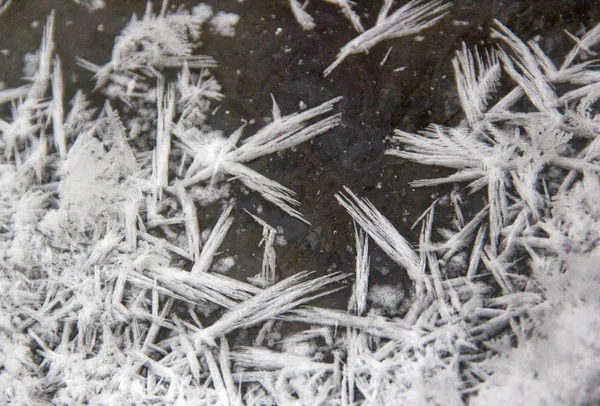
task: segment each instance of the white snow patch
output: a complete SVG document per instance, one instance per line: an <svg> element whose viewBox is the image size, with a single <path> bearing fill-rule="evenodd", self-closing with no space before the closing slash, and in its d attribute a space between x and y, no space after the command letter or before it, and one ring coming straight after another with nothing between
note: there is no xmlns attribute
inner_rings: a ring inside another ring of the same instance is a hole
<svg viewBox="0 0 600 406"><path fill-rule="evenodd" d="M374 307L382 309L387 314L396 314L400 311L402 303L405 298L401 285L395 286L378 284L369 288L368 295L368 300L371 304Z"/></svg>
<svg viewBox="0 0 600 406"><path fill-rule="evenodd" d="M223 274L228 273L235 264L235 259L232 255L228 257L222 258L217 261L212 267L212 269L216 272Z"/></svg>
<svg viewBox="0 0 600 406"><path fill-rule="evenodd" d="M216 34L223 36L231 37L235 36L235 27L240 20L240 16L234 13L228 13L220 11L210 20L210 24Z"/></svg>

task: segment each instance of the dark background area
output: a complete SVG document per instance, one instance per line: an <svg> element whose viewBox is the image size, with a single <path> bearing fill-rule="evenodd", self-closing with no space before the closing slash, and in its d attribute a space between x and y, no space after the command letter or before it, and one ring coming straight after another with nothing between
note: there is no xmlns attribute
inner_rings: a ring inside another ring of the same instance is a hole
<svg viewBox="0 0 600 406"><path fill-rule="evenodd" d="M600 21L600 2L590 0L482 1L458 0L441 23L423 32L421 41L411 37L382 42L368 53L349 57L326 79L322 74L341 47L357 35L337 7L318 0L312 0L306 10L315 18L316 29L305 32L296 22L286 0L205 1L217 10L238 13L241 18L233 38L204 35L200 52L215 58L220 66L212 71L222 86L226 99L209 124L227 134L238 128L243 120L256 119L256 124L247 127L247 135L264 124L271 113L271 93L285 115L299 110L300 101L311 107L337 96L345 97L335 110L343 113L343 126L289 151L257 160L250 167L295 191L301 204L300 210L311 224L307 226L291 218L255 194L237 193L236 223L223 248L224 254L238 256L233 276L244 278L259 273L263 249L257 247L262 229L241 208L254 212L260 204L265 209L260 216L273 225L282 225L288 245L276 248L281 277L306 269L322 273L335 269L351 273L354 268L354 236L350 217L333 196L346 185L360 196L369 198L409 241L417 242L418 230L411 231L410 226L438 195L448 193L452 187L413 189L408 185L411 180L441 176L445 172L383 155L394 128L415 132L431 123L455 125L463 118L454 85L451 60L462 42L482 49L495 44L490 35L494 19L500 20L524 40L539 37L540 46L558 62L574 44L562 30L579 36ZM76 65L75 55L101 65L109 61L114 39L135 12L140 17L146 8L146 1L107 1L107 7L94 12L67 0L16 1L0 20L0 78L8 88L22 84L23 55L38 49L47 15L54 9L56 13L56 52L62 58L68 101L77 89L92 92L91 74ZM404 280L404 272L392 272L386 276L377 270L399 268L372 244L372 282L396 284ZM382 1L358 1L356 7L365 28L373 27ZM345 307L347 291L327 305ZM437 225L443 224L450 212L442 207L438 212ZM172 0L172 8L181 5L194 6L197 2ZM211 213L205 224L212 227L217 218ZM380 64L389 47L393 47L386 64ZM156 11L160 10L160 1L154 1ZM93 100L102 103L98 94Z"/></svg>

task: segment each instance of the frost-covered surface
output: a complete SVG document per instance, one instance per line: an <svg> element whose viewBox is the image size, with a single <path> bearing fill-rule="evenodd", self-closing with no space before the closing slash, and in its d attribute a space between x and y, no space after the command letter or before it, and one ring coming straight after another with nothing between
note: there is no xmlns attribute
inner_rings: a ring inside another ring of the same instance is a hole
<svg viewBox="0 0 600 406"><path fill-rule="evenodd" d="M29 83L19 88L0 90L0 101L10 114L0 119L0 404L410 404L592 404L600 402L600 309L599 288L600 193L597 103L600 74L582 56L591 55L600 38L600 26L589 31L558 67L534 42L524 43L498 22L493 35L500 43L495 51L460 49L452 63L464 119L457 127L432 126L418 135L398 130L391 155L456 171L445 178L414 181L417 187L467 181L471 196L456 188L448 199L455 215L454 228L434 229L436 202L420 216L420 239L414 246L374 204L347 188L335 196L355 223L353 244L356 260L346 311L309 306L310 301L350 287L345 274L300 272L282 279L277 272L281 229L255 213L237 209L235 184L241 183L287 214L307 223L292 190L251 168L248 164L322 136L343 122L335 100L285 116L273 97L271 122L250 135L244 126L228 135L211 127L208 117L226 94L210 71L218 68L213 58L199 55L202 35L232 35L238 17L203 5L171 13L166 0L158 13L149 6L143 18L133 18L115 42L111 60L101 67L81 59L79 63L95 73L97 91L105 96L105 102L94 106L82 91L67 104L62 60L54 51L54 14L48 17L40 50L34 58ZM262 240L249 242L263 264L248 281L224 275L237 263L234 256L220 252L237 216L262 227ZM370 283L370 248L377 245L396 265L387 271L408 276L405 284ZM444 4L414 1L402 6L417 18L443 16ZM487 204L473 216L464 215L462 205L483 195ZM252 341L232 346L238 334L253 327L258 331ZM387 21L392 1L386 1L379 21ZM207 205L218 205L216 216L204 217Z"/></svg>

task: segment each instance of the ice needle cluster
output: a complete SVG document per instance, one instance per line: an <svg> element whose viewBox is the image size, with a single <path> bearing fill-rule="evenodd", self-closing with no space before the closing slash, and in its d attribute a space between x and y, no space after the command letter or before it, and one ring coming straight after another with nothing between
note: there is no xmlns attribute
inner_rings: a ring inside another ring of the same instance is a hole
<svg viewBox="0 0 600 406"><path fill-rule="evenodd" d="M10 115L0 120L0 182L3 191L0 200L0 366L0 404L243 404L249 383L229 350L228 339L238 330L270 323L311 300L336 289L345 276L337 274L315 277L309 271L276 281L275 229L256 217L265 228L264 259L260 278L253 285L211 271L236 214L235 201L220 185L237 180L293 216L303 220L292 191L249 168L246 163L295 146L340 125L340 115L331 113L338 98L298 114L283 115L273 100L273 122L246 137L243 126L229 136L211 128L206 118L224 96L209 69L217 66L213 58L197 55L203 28L218 34L232 36L238 17L201 4L189 11L168 12L167 1L156 14L149 3L143 18L133 18L115 42L111 61L101 66L80 59L79 63L95 73L97 90L107 97L105 104L92 107L84 93L79 91L67 105L61 60L54 50L54 14L48 17L34 75L24 87L0 90L0 101ZM203 207L220 201L222 214L204 224Z"/></svg>
<svg viewBox="0 0 600 406"><path fill-rule="evenodd" d="M324 71L324 76L328 76L350 55L366 52L379 43L386 40L414 35L434 25L442 19L447 13L452 3L447 3L442 0L413 0L398 8L390 14L394 0L385 0L379 14L375 25L366 31L360 31L359 35L342 47L335 59Z"/></svg>
<svg viewBox="0 0 600 406"><path fill-rule="evenodd" d="M482 53L463 46L452 61L458 94L465 118L456 128L434 125L417 134L396 130L395 147L387 153L422 164L448 168L454 172L444 178L417 180L412 185L422 187L453 183L466 186L472 202L484 197L483 209L468 217L463 216L459 199L453 199L456 215L453 229L439 230L440 238L432 239L431 229L432 207L425 214L420 249L425 278L430 280L433 295L439 304L439 326L449 322L468 335L447 337L456 347L452 352L437 354L438 362L455 365L461 376L460 393L472 397L471 404L586 404L599 402L598 382L600 353L598 329L600 301L589 294L600 287L600 276L596 262L599 254L597 229L600 225L599 141L597 106L600 75L593 62L578 57L591 53L600 40L600 25L581 37L559 67L534 40L525 43L497 20L492 35L499 42L496 48Z"/></svg>
<svg viewBox="0 0 600 406"><path fill-rule="evenodd" d="M341 12L350 22L352 26L359 35L342 47L335 59L324 71L324 76L330 75L345 59L354 54L367 53L373 47L381 42L391 39L415 35L439 22L446 14L451 5L443 0L412 0L392 12L394 0L385 0L381 8L374 26L366 30L363 26L358 15L353 8L354 2L347 0L322 0L325 2L338 6ZM316 24L313 17L306 11L309 1L301 4L299 0L289 0L290 6L296 20L305 30L311 30L315 28ZM382 65L389 56L389 50Z"/></svg>
<svg viewBox="0 0 600 406"><path fill-rule="evenodd" d="M360 21L360 18L353 8L355 3L349 0L321 0L324 2L329 3L339 8L339 10L350 23L357 32L362 33L364 29ZM299 0L289 0L290 7L297 22L301 25L304 30L312 30L316 25L313 17L305 10L308 4L308 2L301 4Z"/></svg>

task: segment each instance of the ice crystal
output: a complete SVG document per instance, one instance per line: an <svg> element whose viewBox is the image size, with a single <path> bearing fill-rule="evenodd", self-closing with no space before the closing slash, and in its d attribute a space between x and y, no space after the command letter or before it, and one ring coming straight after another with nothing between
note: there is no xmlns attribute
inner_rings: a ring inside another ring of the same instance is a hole
<svg viewBox="0 0 600 406"><path fill-rule="evenodd" d="M454 255L473 246L465 277L471 281L482 271L490 274L499 289L496 298L474 293L464 305L457 285L448 293L451 304L471 323L474 315L480 321L468 331L471 343L485 342L498 356L469 361L464 379L475 404L503 403L509 399L514 404L595 402L598 396L591 383L598 375L598 370L586 364L569 375L581 373L580 377L567 382L557 377L583 359L598 360L598 350L590 343L583 357L581 347L563 344L563 331L571 331L579 344L591 337L585 326L597 323L591 312L598 300L587 301L587 289L578 285L581 279L596 287L598 274L590 266L597 254L597 237L594 232L599 216L589 203L598 201L598 171L596 165L595 113L591 105L598 97L588 91L599 76L588 62L576 62L579 51L595 46L599 40L598 27L592 29L579 41L559 69L534 40L525 43L498 21L493 36L500 41L500 47L481 56L463 46L453 61L459 98L465 115L464 123L452 128L434 125L418 134L396 131L397 145L389 154L424 164L451 168L457 172L445 178L416 181L414 186L430 186L444 183L467 182L473 193L485 187L488 205L469 221L457 212L458 231L450 234L444 243L430 245L428 251L445 254L438 264L443 270ZM513 90L498 96L497 91L508 78ZM519 111L523 98L533 107L533 111ZM572 84L569 91L560 93L556 84ZM518 267L515 262L522 251L527 253ZM511 338L518 343L515 349L510 342ZM583 145L575 148L574 140Z"/></svg>
<svg viewBox="0 0 600 406"><path fill-rule="evenodd" d="M392 1L385 1L375 26L365 31L342 47L336 58L336 60L325 69L324 76L327 76L349 56L355 54L366 52L381 41L417 34L421 31L434 25L445 16L452 3L445 3L441 0L425 1L427 0L412 0L396 10L392 14L388 15Z"/></svg>
<svg viewBox="0 0 600 406"><path fill-rule="evenodd" d="M354 2L347 0L323 0L323 1L331 4L337 6L346 19L348 19L355 30L360 33L364 31L364 29L360 21L358 14L353 10ZM308 3L307 1L302 6L298 0L289 0L291 9L298 23L301 25L304 30L312 30L316 25L313 17L305 10Z"/></svg>
<svg viewBox="0 0 600 406"><path fill-rule="evenodd" d="M524 42L498 21L491 36L499 42L494 50L470 49L463 45L451 63L464 120L456 126L434 125L416 134L398 130L389 155L456 171L448 177L416 181L413 185L468 184L469 196L458 186L432 203L412 226L421 228L417 242L401 235L388 213L346 188L335 197L354 222L354 282L345 311L308 305L349 285L346 274L302 272L277 278L275 246L282 243L282 227L251 213L263 231L261 241L248 241L248 248L263 260L257 277L246 283L234 272L222 275L236 263L236 247L226 243L235 218L245 217L228 182L237 180L293 217L302 220L293 191L250 168L249 162L292 148L341 125L341 115L332 113L339 97L286 116L272 97L273 120L247 137L245 125L228 136L211 126L210 113L227 93L211 74L215 61L198 55L202 30L230 36L238 16L214 11L204 4L170 13L166 0L157 14L149 4L143 19L133 18L116 41L111 61L103 66L79 61L96 74L97 88L110 100L95 108L81 90L67 103L65 85L68 64L54 52L54 13L48 17L39 52L29 59L31 71L24 86L0 90L0 104L11 104L0 124L0 403L13 404L465 404L598 403L599 351L599 287L600 198L597 100L600 76L593 63L579 59L582 50L592 55L600 40L600 25L580 38L567 34L576 43L559 67L535 41ZM442 1L412 1L392 12L393 1L385 0L375 27L363 33L339 58L364 51L383 39L414 33L437 22L448 9ZM388 268L401 283L370 283L370 254L374 244L393 261ZM434 226L439 204L456 216L444 229ZM360 29L349 1L331 1ZM307 24L311 22L302 5L291 0L293 12ZM238 331L258 333L240 346ZM474 214L464 207L483 198ZM0 1L0 14L11 4Z"/></svg>

